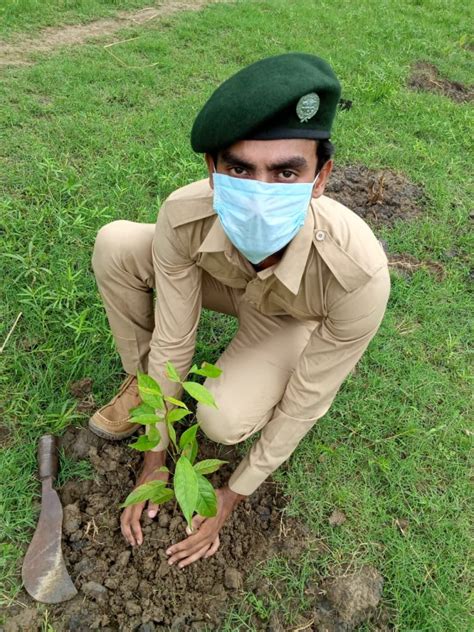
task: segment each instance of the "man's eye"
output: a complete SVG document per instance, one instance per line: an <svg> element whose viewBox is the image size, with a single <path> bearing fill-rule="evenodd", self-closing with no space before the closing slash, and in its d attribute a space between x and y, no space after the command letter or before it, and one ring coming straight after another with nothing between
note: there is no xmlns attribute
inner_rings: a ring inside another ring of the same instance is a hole
<svg viewBox="0 0 474 632"><path fill-rule="evenodd" d="M284 179L290 179L296 176L297 175L293 172L288 170L285 170L280 173L280 177Z"/></svg>
<svg viewBox="0 0 474 632"><path fill-rule="evenodd" d="M237 167L231 167L231 173L232 171L234 175L244 175L246 171L244 168L235 166Z"/></svg>

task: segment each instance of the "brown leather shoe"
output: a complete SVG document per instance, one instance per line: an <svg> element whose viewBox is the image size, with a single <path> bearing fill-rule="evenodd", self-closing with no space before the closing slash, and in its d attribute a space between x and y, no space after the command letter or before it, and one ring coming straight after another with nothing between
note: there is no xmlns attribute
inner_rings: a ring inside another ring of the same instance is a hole
<svg viewBox="0 0 474 632"><path fill-rule="evenodd" d="M134 375L129 375L122 384L118 392L112 400L93 414L89 421L89 427L92 432L101 437L110 440L120 440L129 436L138 430L140 424L131 423L131 418L129 410L140 403L140 399L138 391L137 380Z"/></svg>

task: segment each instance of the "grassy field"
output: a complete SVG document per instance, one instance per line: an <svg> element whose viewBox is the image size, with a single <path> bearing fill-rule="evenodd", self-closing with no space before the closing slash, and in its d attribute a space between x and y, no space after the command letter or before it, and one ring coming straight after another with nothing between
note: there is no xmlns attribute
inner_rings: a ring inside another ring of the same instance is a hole
<svg viewBox="0 0 474 632"><path fill-rule="evenodd" d="M253 594L230 616L227 630L247 629L251 611L285 611L290 594L305 608L304 583L310 575L372 562L385 576L384 597L393 625L400 631L459 632L470 628L468 616L470 487L467 479L469 451L470 369L468 350L473 303L469 296L472 181L469 176L472 162L472 107L434 94L412 92L405 87L411 64L419 59L433 62L450 79L468 82L472 72L472 52L466 32L473 16L462 0L407 0L325 1L245 1L219 5L123 32L123 38L138 37L113 49L130 69L105 52L102 42L40 57L36 66L0 70L0 241L0 347L18 314L23 313L0 359L0 396L2 420L9 433L0 456L1 599L7 604L20 590L19 563L37 516L38 487L35 478L36 439L46 431L61 432L69 423L80 420L68 389L70 382L90 375L97 401L105 402L121 380L121 370L90 268L91 250L98 227L118 217L153 223L161 203L172 190L205 175L203 160L189 149L189 131L199 107L221 81L242 66L266 55L297 50L319 54L332 63L355 107L339 115L334 135L339 163L399 170L426 190L425 212L411 223L400 222L379 232L391 251L440 262L446 271L442 281L421 268L408 278L395 274L386 320L354 374L346 382L331 409L298 448L286 469L277 474L289 495L288 513L300 517L325 544L327 554L311 559L297 571L274 559L263 571L271 581L285 582L288 596L260 603ZM145 5L137 1L44 2L3 2L3 33ZM231 337L236 326L232 320L205 313L199 335L197 355L213 362ZM347 514L347 522L335 530L327 518L336 506ZM88 475L84 464L63 463L67 476ZM395 522L402 519L408 523L403 535Z"/></svg>

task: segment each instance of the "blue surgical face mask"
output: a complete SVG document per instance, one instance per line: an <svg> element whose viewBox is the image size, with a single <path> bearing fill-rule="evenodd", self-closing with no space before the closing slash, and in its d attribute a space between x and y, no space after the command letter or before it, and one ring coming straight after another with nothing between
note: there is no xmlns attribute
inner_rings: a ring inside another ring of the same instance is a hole
<svg viewBox="0 0 474 632"><path fill-rule="evenodd" d="M257 180L232 177L214 172L213 176L214 190L214 206L226 235L234 245L251 263L258 264L270 255L277 252L289 243L304 224L314 185L318 178L319 173L312 183L268 183Z"/></svg>

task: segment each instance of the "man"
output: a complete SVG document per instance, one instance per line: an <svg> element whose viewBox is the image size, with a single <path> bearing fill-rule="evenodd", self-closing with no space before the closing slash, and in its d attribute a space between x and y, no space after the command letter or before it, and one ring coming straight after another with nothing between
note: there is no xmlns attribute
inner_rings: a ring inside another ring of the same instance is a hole
<svg viewBox="0 0 474 632"><path fill-rule="evenodd" d="M340 95L340 84L328 63L309 54L287 54L261 60L236 73L215 91L195 120L190 141L195 151L204 153L210 178L186 186L173 193L161 207L156 226L120 221L105 226L98 234L92 263L127 378L116 397L90 419L90 429L108 439L121 439L137 430L127 411L138 402L136 369L149 373L161 383L167 395L177 396L176 385L164 379L164 364L170 359L184 376L191 363L201 306L239 317L239 331L218 361L223 375L206 383L220 408L197 407L197 418L210 440L226 444L239 443L258 431L262 433L223 488L218 490L218 513L213 519L194 519L195 532L168 549L169 562L182 567L216 552L220 529L236 505L259 486L292 453L303 436L327 412L339 388L362 355L380 325L389 295L389 275L384 251L366 223L342 205L322 195L332 169L330 133ZM155 471L164 463L168 438L161 426L162 442L153 452L146 453L138 484L166 476ZM142 544L142 504L126 508L121 517L122 532L130 545ZM149 503L149 516L156 515L157 507ZM157 292L153 310L153 290Z"/></svg>

